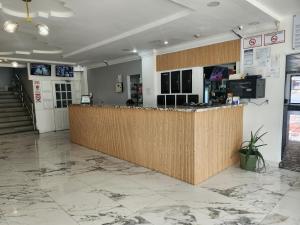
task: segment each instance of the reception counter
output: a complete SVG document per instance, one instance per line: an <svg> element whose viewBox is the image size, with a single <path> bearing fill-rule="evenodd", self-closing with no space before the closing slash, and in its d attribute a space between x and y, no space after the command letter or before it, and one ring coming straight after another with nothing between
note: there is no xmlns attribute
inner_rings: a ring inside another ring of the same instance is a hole
<svg viewBox="0 0 300 225"><path fill-rule="evenodd" d="M243 131L243 106L225 106L205 108L152 108L117 106L87 106L73 105L69 107L70 133L72 142L104 153L154 170L192 184L197 184L203 181L228 167L237 163L239 159L238 150L242 141Z"/></svg>

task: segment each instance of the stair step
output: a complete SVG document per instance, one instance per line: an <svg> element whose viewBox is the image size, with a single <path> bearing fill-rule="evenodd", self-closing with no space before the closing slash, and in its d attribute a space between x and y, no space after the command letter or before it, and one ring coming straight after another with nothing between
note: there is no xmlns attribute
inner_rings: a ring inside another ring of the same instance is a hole
<svg viewBox="0 0 300 225"><path fill-rule="evenodd" d="M27 112L26 108L22 107L16 107L4 108L6 107L2 108L0 106L0 113L4 113L19 112Z"/></svg>
<svg viewBox="0 0 300 225"><path fill-rule="evenodd" d="M19 103L20 102L19 99L15 98L11 99L0 99L0 104L11 103Z"/></svg>
<svg viewBox="0 0 300 225"><path fill-rule="evenodd" d="M0 91L0 95L14 95L14 92L10 91Z"/></svg>
<svg viewBox="0 0 300 225"><path fill-rule="evenodd" d="M10 128L0 129L0 135L10 134L22 132L33 131L33 126L31 125L26 126L14 127Z"/></svg>
<svg viewBox="0 0 300 225"><path fill-rule="evenodd" d="M0 123L0 131L3 128L8 128L21 126L25 126L32 125L32 121L30 120L28 121L22 121L10 122Z"/></svg>
<svg viewBox="0 0 300 225"><path fill-rule="evenodd" d="M22 104L20 103L0 103L0 108L11 108L22 107Z"/></svg>
<svg viewBox="0 0 300 225"><path fill-rule="evenodd" d="M31 121L31 117L27 115L23 116L12 116L4 117L0 117L0 124L3 123L11 122L26 121Z"/></svg>
<svg viewBox="0 0 300 225"><path fill-rule="evenodd" d="M17 96L13 95L0 95L0 99L17 99Z"/></svg>
<svg viewBox="0 0 300 225"><path fill-rule="evenodd" d="M29 116L28 112L24 110L25 111L21 111L17 112L19 111L13 112L0 112L0 120L1 118L14 117L25 116Z"/></svg>

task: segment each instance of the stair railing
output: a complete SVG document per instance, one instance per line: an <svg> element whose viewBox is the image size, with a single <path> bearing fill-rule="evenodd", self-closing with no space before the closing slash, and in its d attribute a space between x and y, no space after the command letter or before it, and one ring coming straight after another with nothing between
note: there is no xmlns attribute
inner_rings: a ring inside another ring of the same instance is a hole
<svg viewBox="0 0 300 225"><path fill-rule="evenodd" d="M15 83L17 95L20 100L22 105L27 109L32 120L33 126L34 131L36 131L36 120L35 107L33 102L26 90L23 83L22 79L16 74L15 77L16 83Z"/></svg>

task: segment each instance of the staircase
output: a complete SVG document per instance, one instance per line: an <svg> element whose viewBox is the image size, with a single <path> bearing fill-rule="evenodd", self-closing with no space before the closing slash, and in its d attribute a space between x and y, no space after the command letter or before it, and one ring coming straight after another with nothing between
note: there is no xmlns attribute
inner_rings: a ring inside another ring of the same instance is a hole
<svg viewBox="0 0 300 225"><path fill-rule="evenodd" d="M0 91L0 135L7 134L11 134L21 132L33 131L34 129L33 122L31 117L26 107L21 103L16 94L16 93L9 91Z"/></svg>

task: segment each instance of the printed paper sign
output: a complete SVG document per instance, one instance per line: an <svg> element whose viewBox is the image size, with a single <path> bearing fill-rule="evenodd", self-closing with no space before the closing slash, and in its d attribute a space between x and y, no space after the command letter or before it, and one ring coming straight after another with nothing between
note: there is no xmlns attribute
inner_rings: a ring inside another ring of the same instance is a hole
<svg viewBox="0 0 300 225"><path fill-rule="evenodd" d="M34 92L35 100L37 103L41 103L41 94L40 85L40 81L34 81Z"/></svg>
<svg viewBox="0 0 300 225"><path fill-rule="evenodd" d="M246 38L245 37L243 43L244 49L254 48L257 47L261 47L262 45L262 35L257 35L259 36L255 36Z"/></svg>
<svg viewBox="0 0 300 225"><path fill-rule="evenodd" d="M293 49L300 49L300 15L296 15L295 17L294 15L293 31Z"/></svg>
<svg viewBox="0 0 300 225"><path fill-rule="evenodd" d="M276 32L272 33L266 34L264 36L264 45L266 46L275 44L284 43L285 41L285 30Z"/></svg>

